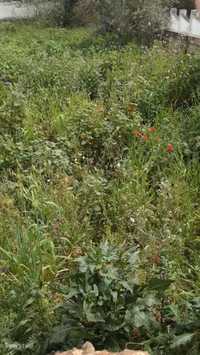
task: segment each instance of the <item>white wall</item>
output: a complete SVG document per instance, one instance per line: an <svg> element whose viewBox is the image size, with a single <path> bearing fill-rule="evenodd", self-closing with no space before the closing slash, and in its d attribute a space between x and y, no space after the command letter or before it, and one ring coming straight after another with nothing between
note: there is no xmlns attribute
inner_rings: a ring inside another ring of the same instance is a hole
<svg viewBox="0 0 200 355"><path fill-rule="evenodd" d="M41 14L45 14L52 11L53 9L56 5L55 1L50 2L42 1L36 6L28 4L24 5L18 1L5 2L1 2L1 0L0 1L0 20L5 19L29 18L36 16L38 12Z"/></svg>
<svg viewBox="0 0 200 355"><path fill-rule="evenodd" d="M198 10L192 10L189 18L186 10L178 10L174 8L175 9L171 9L170 15L170 19L169 30L172 32L183 34L188 36L200 38L200 11Z"/></svg>
<svg viewBox="0 0 200 355"><path fill-rule="evenodd" d="M30 5L25 6L21 5L18 4L20 3L14 2L5 2L1 3L0 1L0 20L3 19L22 18L26 18L35 16L36 12L36 10L34 6Z"/></svg>

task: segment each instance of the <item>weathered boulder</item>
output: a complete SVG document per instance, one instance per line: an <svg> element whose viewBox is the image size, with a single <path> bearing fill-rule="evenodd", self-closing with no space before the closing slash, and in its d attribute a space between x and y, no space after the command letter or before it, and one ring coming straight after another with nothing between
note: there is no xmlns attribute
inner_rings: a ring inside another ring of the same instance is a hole
<svg viewBox="0 0 200 355"><path fill-rule="evenodd" d="M55 355L150 355L146 352L140 351L136 351L125 349L124 351L118 352L113 353L106 350L100 351L95 351L95 349L93 345L89 342L86 342L81 349L74 348L71 350L70 350L63 352L56 352Z"/></svg>

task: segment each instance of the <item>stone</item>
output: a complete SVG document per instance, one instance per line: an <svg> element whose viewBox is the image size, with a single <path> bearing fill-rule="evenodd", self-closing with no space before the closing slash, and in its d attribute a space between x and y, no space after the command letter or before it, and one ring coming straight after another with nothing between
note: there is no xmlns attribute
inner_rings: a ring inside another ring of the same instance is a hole
<svg viewBox="0 0 200 355"><path fill-rule="evenodd" d="M95 351L95 349L93 345L89 342L86 342L82 347L81 349L74 348L71 350L70 350L63 352L56 352L55 355L150 355L146 352L142 351L137 351L126 349L124 351L118 352L110 352L106 350L100 351Z"/></svg>

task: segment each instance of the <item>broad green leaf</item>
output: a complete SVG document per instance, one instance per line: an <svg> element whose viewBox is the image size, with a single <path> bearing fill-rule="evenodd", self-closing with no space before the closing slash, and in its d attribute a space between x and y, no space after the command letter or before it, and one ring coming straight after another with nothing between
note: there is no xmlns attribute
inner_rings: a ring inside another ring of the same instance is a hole
<svg viewBox="0 0 200 355"><path fill-rule="evenodd" d="M169 279L164 280L155 278L152 278L149 283L149 288L152 289L159 291L164 291L171 285L172 281L173 280L167 280Z"/></svg>

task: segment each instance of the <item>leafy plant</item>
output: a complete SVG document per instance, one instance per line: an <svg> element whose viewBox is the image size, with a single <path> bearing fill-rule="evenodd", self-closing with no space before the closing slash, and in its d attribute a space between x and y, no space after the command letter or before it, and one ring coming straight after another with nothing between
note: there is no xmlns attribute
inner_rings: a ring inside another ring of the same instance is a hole
<svg viewBox="0 0 200 355"><path fill-rule="evenodd" d="M123 348L127 342L136 342L140 340L149 338L154 331L159 329L160 325L156 320L156 310L161 306L159 301L156 297L161 291L162 295L171 282L153 279L149 283L138 275L143 272L141 268L140 253L136 248L130 248L128 249L123 246L115 246L105 242L96 247L89 249L87 255L79 257L77 266L69 279L69 285L66 287L58 287L63 294L64 302L59 311L61 319L60 324L54 331L53 335L50 339L50 344L69 347L76 344L80 344L86 339L93 341L96 346L101 348L104 347L114 349Z"/></svg>

